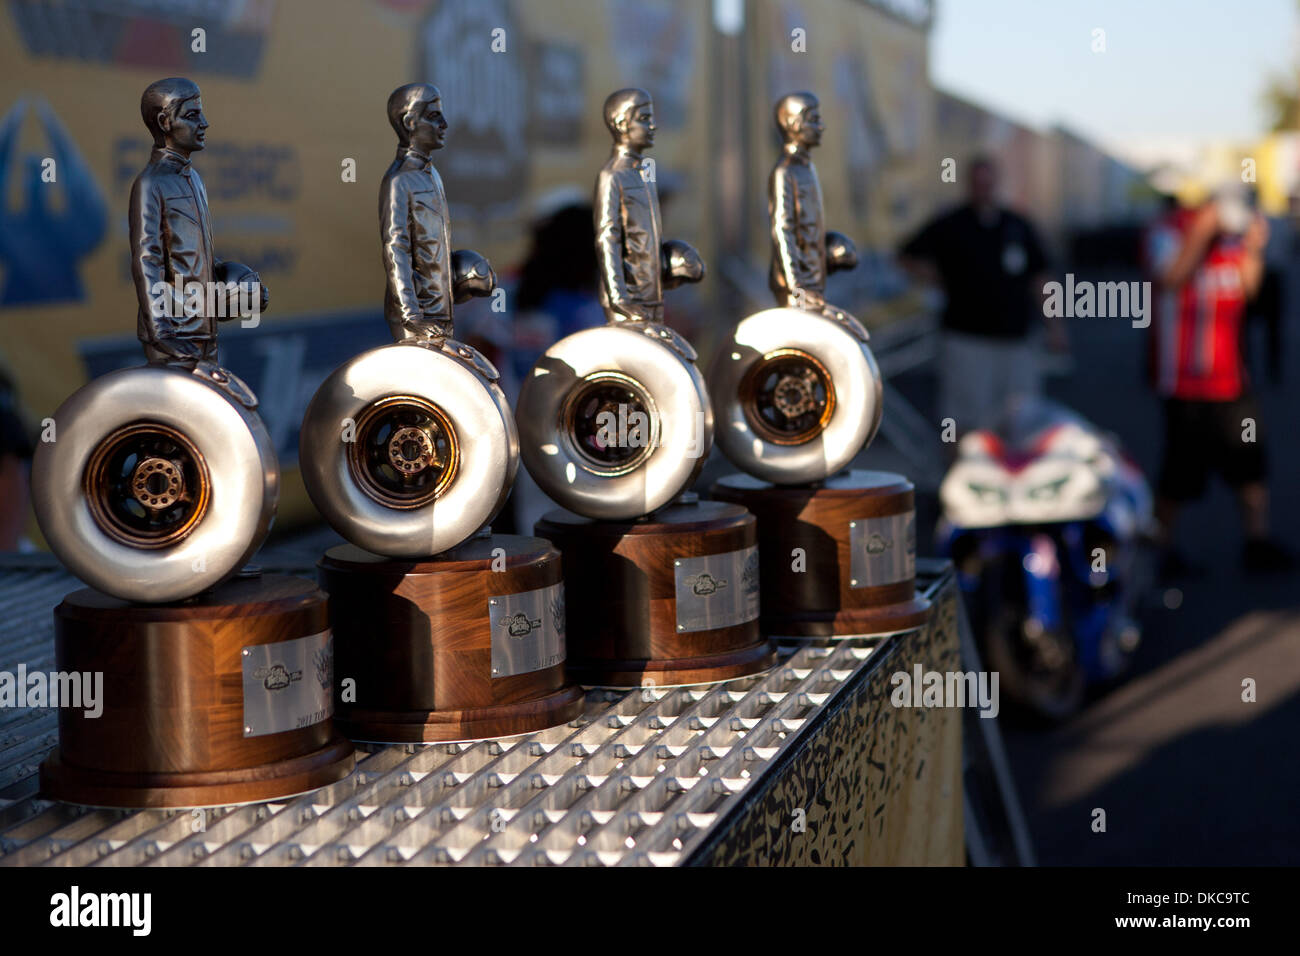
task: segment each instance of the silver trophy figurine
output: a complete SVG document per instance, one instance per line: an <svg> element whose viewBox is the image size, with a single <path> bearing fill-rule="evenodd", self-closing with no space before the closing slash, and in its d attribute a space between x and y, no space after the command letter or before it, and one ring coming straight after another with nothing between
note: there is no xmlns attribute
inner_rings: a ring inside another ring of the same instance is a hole
<svg viewBox="0 0 1300 956"><path fill-rule="evenodd" d="M382 179L379 200L380 237L386 278L385 315L397 344L368 351L341 366L323 383L307 409L300 437L300 466L310 497L329 523L348 540L372 553L393 557L423 557L445 552L488 525L506 501L518 466L518 439L514 420L492 364L478 351L453 339L453 304L491 293L497 280L486 258L469 250L451 251L450 217L441 178L431 162L431 153L444 145L447 127L438 88L424 82L400 86L388 99L388 115L399 141L398 153Z"/></svg>
<svg viewBox="0 0 1300 956"><path fill-rule="evenodd" d="M824 228L822 192L809 150L820 144L823 130L818 101L811 93L793 93L779 100L774 115L784 146L770 177L768 193L772 250L770 284L780 306L747 317L737 325L729 342L719 349L709 377L710 391L718 421L718 446L740 469L773 484L794 485L816 482L843 469L868 444L880 424L883 390L865 328L844 310L825 302L825 285L828 274L857 265L857 253L850 239Z"/></svg>
<svg viewBox="0 0 1300 956"><path fill-rule="evenodd" d="M612 153L597 177L594 210L595 242L606 325L572 334L549 348L523 383L518 408L522 458L538 485L560 505L537 523L537 533L555 542L563 554L566 579L587 585L587 597L567 604L569 671L581 683L609 686L696 683L724 680L766 669L775 657L758 628L758 563L754 519L740 507L701 500L690 489L713 445L713 412L692 346L664 324L664 290L704 278L704 264L689 243L663 239L654 170L643 155L655 142L654 107L648 92L635 88L616 91L604 103L604 119L613 139Z"/></svg>
<svg viewBox="0 0 1300 956"><path fill-rule="evenodd" d="M129 205L131 264L138 305L138 333L149 364L106 374L77 391L54 413L55 439L41 444L33 462L33 499L38 522L52 550L83 581L104 592L128 601L162 603L192 596L216 586L240 568L256 552L272 523L278 498L279 472L273 444L255 409L258 402L249 388L217 361L217 322L256 315L267 307L269 295L253 269L215 256L206 191L190 156L204 148L208 126L198 86L184 78L169 78L152 83L143 94L140 113L155 142L148 164L133 183Z"/></svg>
<svg viewBox="0 0 1300 956"><path fill-rule="evenodd" d="M384 313L396 343L369 351L344 364L322 384L305 414L300 447L303 477L312 500L334 528L352 543L331 548L319 563L321 585L330 593L330 619L339 671L356 681L356 695L339 695L335 709L341 729L356 741L416 743L514 735L564 723L582 712L583 693L565 680L564 594L560 557L550 543L536 538L492 533L489 525L507 499L519 465L516 424L491 362L454 336L454 304L492 293L497 280L487 260L472 250L452 250L449 205L431 154L443 146L448 126L438 88L423 82L398 87L388 98L388 116L400 146L379 187L379 227L386 286Z"/></svg>
<svg viewBox="0 0 1300 956"><path fill-rule="evenodd" d="M718 419L719 448L745 473L722 477L712 488L713 498L745 506L757 517L760 548L767 555L801 550L806 566L795 570L787 559L762 562L763 630L781 638L837 638L887 633L918 626L927 619L929 603L915 592L914 488L904 476L849 468L878 431L882 413L882 381L863 326L844 310L825 301L827 276L857 264L856 249L847 237L825 229L822 191L811 156L824 131L817 97L803 91L784 96L776 105L775 120L784 144L769 181L771 256L770 284L779 305L742 319L716 356L710 375L710 391Z"/></svg>

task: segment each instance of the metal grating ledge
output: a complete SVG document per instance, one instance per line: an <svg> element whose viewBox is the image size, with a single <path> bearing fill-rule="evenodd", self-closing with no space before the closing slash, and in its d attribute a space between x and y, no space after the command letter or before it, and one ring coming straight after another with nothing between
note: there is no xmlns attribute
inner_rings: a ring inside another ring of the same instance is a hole
<svg viewBox="0 0 1300 956"><path fill-rule="evenodd" d="M853 639L829 646L802 646L768 673L717 685L589 692L583 716L567 726L504 740L428 746L367 747L359 751L357 772L334 785L283 802L204 811L115 811L87 809L44 800L35 794L35 770L57 737L53 712L23 713L0 724L0 865L644 865L659 866L684 864L723 818L743 805L747 790L793 746L801 733L859 669L868 667L875 641ZM34 602L48 617L49 596Z"/></svg>

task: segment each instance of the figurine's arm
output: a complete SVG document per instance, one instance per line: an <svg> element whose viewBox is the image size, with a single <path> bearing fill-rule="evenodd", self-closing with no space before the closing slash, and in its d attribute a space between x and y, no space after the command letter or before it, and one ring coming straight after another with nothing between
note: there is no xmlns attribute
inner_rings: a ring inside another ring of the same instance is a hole
<svg viewBox="0 0 1300 956"><path fill-rule="evenodd" d="M400 184L396 176L387 183L387 191L383 198L381 213L381 228L383 243L383 257L386 279L394 299L398 302L402 324L410 329L423 318L415 288L412 267L410 225L410 194Z"/></svg>
<svg viewBox="0 0 1300 956"><path fill-rule="evenodd" d="M609 170L602 170L597 179L595 210L596 245L600 278L605 290L610 309L631 318L644 318L639 309L631 301L625 282L623 263L624 241L621 212L622 204L620 191L614 175Z"/></svg>
<svg viewBox="0 0 1300 956"><path fill-rule="evenodd" d="M180 304L173 301L171 288L167 282L165 262L166 254L163 233L163 204L157 188L143 176L133 183L129 199L129 237L131 252L131 270L141 314L150 332L150 337L160 351L181 362L197 360L200 350L196 344L176 337L173 319L167 307L180 308Z"/></svg>

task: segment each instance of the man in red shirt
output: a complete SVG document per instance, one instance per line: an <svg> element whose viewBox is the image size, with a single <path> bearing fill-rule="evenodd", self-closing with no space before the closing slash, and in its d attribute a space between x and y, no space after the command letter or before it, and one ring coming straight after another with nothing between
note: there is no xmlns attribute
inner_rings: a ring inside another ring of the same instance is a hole
<svg viewBox="0 0 1300 956"><path fill-rule="evenodd" d="M1152 379L1165 404L1165 451L1155 511L1167 540L1181 505L1203 494L1209 474L1217 471L1234 490L1240 503L1245 535L1243 562L1249 571L1283 570L1295 564L1291 555L1270 537L1265 455L1257 405L1251 392L1243 359L1242 340L1246 303L1259 289L1268 230L1264 217L1250 213L1244 205L1220 198L1193 210L1177 208L1152 227L1146 239L1146 258L1154 282L1154 312L1150 355ZM1174 576L1191 568L1171 550L1166 559L1166 570Z"/></svg>

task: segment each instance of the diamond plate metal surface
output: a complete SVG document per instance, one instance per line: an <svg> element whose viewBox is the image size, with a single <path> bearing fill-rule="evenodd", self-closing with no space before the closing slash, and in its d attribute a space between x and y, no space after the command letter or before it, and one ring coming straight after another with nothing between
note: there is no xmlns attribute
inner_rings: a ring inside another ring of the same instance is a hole
<svg viewBox="0 0 1300 956"><path fill-rule="evenodd" d="M870 662L874 642L854 639L829 646L788 648L782 662L767 673L718 685L589 692L584 714L571 724L533 735L460 745L362 747L354 775L313 793L275 803L202 811L95 811L41 799L36 792L38 763L58 740L53 711L0 712L0 866L45 865L612 865L674 865L682 863L798 740L819 712ZM0 668L25 658L30 666L53 667L51 608L77 582L55 568L29 572L0 569Z"/></svg>
<svg viewBox="0 0 1300 956"><path fill-rule="evenodd" d="M834 647L805 648L768 674L714 686L589 694L584 716L570 725L529 736L467 744L369 749L360 752L358 770L343 782L285 802L210 811L122 811L88 810L29 797L0 810L0 865L392 865L396 864L667 865L678 864L791 742L807 720L872 652L869 645L847 642Z"/></svg>

